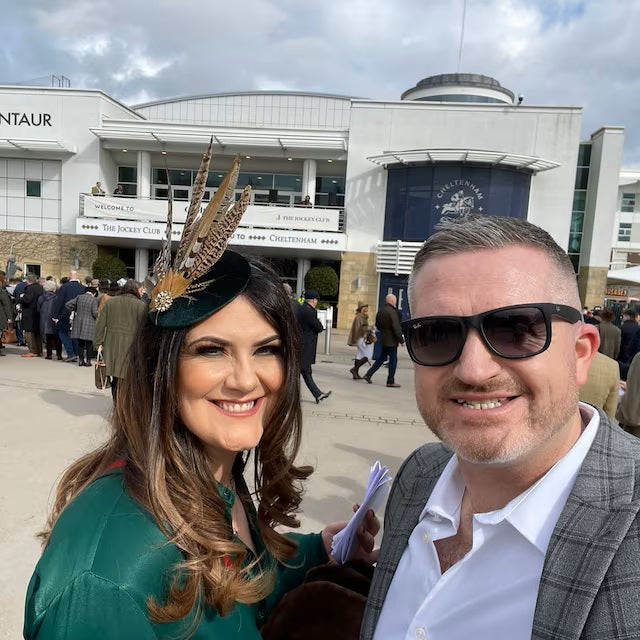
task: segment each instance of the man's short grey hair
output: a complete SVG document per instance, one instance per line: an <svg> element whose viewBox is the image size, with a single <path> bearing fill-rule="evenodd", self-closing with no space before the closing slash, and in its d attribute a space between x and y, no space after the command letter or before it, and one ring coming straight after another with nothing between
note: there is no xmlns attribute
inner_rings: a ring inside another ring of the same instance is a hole
<svg viewBox="0 0 640 640"><path fill-rule="evenodd" d="M562 294L567 303L580 308L576 277L573 266L566 252L561 248L547 231L525 220L515 218L472 214L463 218L449 221L439 224L432 236L428 238L416 255L409 281L409 298L413 301L413 283L418 272L428 260L435 257L465 253L470 251L498 249L519 246L541 250L555 266L559 276L558 286L562 287Z"/></svg>

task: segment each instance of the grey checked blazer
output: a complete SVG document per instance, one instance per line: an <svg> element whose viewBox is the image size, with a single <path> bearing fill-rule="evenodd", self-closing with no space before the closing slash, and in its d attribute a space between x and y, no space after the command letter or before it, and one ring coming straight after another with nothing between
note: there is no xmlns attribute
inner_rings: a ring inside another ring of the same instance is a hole
<svg viewBox="0 0 640 640"><path fill-rule="evenodd" d="M552 535L545 558L534 616L532 640L640 640L640 440L624 432L600 410L600 426ZM429 444L417 449L403 464L394 480L386 510L384 535L361 629L360 640L371 640L392 578L412 532L436 482L453 453L440 444Z"/></svg>

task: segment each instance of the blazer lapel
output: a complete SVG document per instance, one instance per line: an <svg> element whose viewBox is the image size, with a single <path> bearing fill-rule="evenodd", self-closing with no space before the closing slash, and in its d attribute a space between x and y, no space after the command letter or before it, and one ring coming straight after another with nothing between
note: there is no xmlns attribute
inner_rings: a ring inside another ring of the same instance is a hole
<svg viewBox="0 0 640 640"><path fill-rule="evenodd" d="M561 638L565 640L572 640L580 637L592 605L616 552L640 509L640 502L634 498L636 463L629 451L629 438L600 411L600 425L593 443L584 461L571 493L556 525L547 550L535 610L532 638L536 640Z"/></svg>
<svg viewBox="0 0 640 640"><path fill-rule="evenodd" d="M453 453L440 444L430 444L420 448L406 461L397 474L386 508L385 521L385 528L378 561L369 593L360 636L362 640L371 640L387 593L397 567L413 530L417 524L421 513L438 479Z"/></svg>

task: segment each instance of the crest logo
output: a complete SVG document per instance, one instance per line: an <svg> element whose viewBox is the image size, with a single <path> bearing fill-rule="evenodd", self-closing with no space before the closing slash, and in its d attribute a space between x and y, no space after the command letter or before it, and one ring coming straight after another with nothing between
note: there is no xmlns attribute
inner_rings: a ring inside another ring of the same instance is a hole
<svg viewBox="0 0 640 640"><path fill-rule="evenodd" d="M484 199L484 195L475 184L467 180L458 179L445 184L436 194L436 198L440 201L434 207L440 214L441 219L456 219L464 217L472 213L481 213L483 209L481 201Z"/></svg>

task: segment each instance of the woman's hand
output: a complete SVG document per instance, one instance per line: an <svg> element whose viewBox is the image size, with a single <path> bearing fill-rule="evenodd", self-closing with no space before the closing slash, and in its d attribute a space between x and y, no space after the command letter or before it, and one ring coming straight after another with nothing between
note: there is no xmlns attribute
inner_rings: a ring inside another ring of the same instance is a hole
<svg viewBox="0 0 640 640"><path fill-rule="evenodd" d="M373 511L369 510L366 514L362 524L356 535L358 543L350 558L352 560L361 559L372 564L377 562L379 549L374 549L375 537L380 529L380 522ZM322 539L328 556L333 559L331 555L331 544L334 536L347 525L347 521L339 521L327 525L321 532ZM360 507L356 504L353 508L354 512Z"/></svg>

